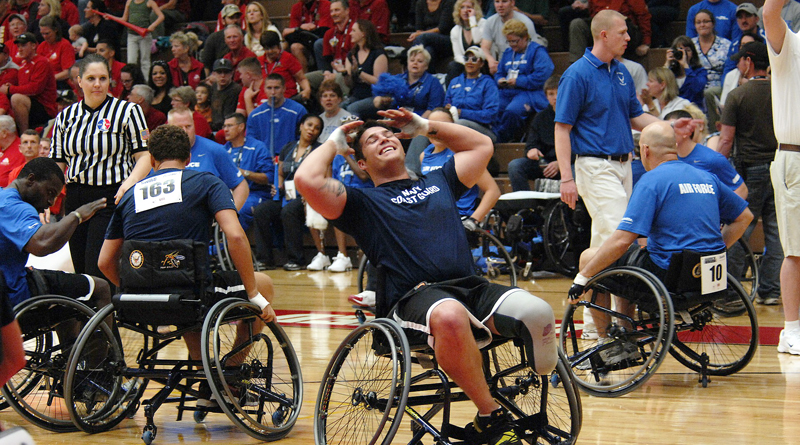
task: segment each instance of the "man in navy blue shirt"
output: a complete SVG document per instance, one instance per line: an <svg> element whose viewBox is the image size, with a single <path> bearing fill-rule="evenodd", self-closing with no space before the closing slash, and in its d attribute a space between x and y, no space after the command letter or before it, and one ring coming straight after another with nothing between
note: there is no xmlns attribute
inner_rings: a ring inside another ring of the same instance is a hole
<svg viewBox="0 0 800 445"><path fill-rule="evenodd" d="M570 302L576 302L583 293L583 288L590 278L612 264L643 267L663 280L666 274L672 254L687 250L710 253L723 251L739 239L753 218L744 200L719 181L716 176L678 160L675 133L668 122L658 122L649 125L643 130L640 141L641 160L647 172L638 182L621 222L610 238L598 248L587 249L580 257L580 270L569 292ZM609 337L606 331L610 321L607 313L592 311L600 338ZM628 314L634 307L626 300L617 297L617 311ZM647 247L642 247L631 244L640 236L648 237ZM606 307L610 304L609 295L600 295L596 303ZM726 224L720 232L720 223Z"/></svg>
<svg viewBox="0 0 800 445"><path fill-rule="evenodd" d="M248 137L252 137L264 143L270 151L273 156L278 154L281 148L288 142L297 140L296 134L300 120L307 112L306 108L294 100L284 98L285 80L280 74L272 73L265 78L264 88L269 100L256 108L249 114L247 119Z"/></svg>
<svg viewBox="0 0 800 445"><path fill-rule="evenodd" d="M212 173L223 181L233 193L233 198L237 209L241 209L249 195L249 187L242 174L231 161L230 157L221 145L206 138L196 135L193 117L190 110L185 108L171 110L168 114L168 123L179 127L188 135L191 146L191 159L186 169Z"/></svg>

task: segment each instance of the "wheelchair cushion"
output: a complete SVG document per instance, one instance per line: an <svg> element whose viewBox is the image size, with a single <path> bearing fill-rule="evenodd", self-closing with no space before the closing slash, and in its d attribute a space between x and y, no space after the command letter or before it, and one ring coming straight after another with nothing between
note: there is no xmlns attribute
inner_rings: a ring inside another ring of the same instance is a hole
<svg viewBox="0 0 800 445"><path fill-rule="evenodd" d="M178 240L150 241L126 240L123 244L120 262L120 287L126 292L132 292L139 293L146 290L158 290L158 293L168 293L174 290L184 291L189 290L200 293L205 289L209 276L207 269L208 259L208 249L206 244L187 239Z"/></svg>

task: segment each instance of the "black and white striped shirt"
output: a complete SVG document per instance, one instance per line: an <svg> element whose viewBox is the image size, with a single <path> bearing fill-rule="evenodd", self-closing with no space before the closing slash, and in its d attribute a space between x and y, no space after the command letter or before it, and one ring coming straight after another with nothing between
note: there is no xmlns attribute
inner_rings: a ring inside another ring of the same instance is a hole
<svg viewBox="0 0 800 445"><path fill-rule="evenodd" d="M82 101L62 110L56 118L53 133L51 158L58 162L67 163L67 182L98 186L108 186L123 182L130 174L134 165L133 154L146 151L149 132L143 111L139 105L109 96L97 109L91 109Z"/></svg>

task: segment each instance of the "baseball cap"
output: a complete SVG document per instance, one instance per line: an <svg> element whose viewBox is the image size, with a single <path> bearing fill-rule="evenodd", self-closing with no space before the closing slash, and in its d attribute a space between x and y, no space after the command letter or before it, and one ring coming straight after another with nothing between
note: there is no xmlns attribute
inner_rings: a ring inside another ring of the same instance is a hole
<svg viewBox="0 0 800 445"><path fill-rule="evenodd" d="M737 18L740 12L745 12L751 15L757 15L758 11L756 7L751 3L741 3L736 9L736 14Z"/></svg>
<svg viewBox="0 0 800 445"><path fill-rule="evenodd" d="M213 65L212 71L216 72L217 71L233 71L233 66L231 60L222 58L215 61Z"/></svg>
<svg viewBox="0 0 800 445"><path fill-rule="evenodd" d="M769 59L766 44L759 42L749 42L741 47L739 51L731 57L731 60L736 61L743 57L748 57L752 59L754 63L759 63L769 65Z"/></svg>
<svg viewBox="0 0 800 445"><path fill-rule="evenodd" d="M27 21L23 15L19 14L11 14L8 19L7 21L9 21L14 18L17 18L21 20L26 26L27 28Z"/></svg>
<svg viewBox="0 0 800 445"><path fill-rule="evenodd" d="M241 11L238 6L237 6L233 4L228 4L223 7L221 11L221 17L225 18L233 16L237 14L242 15Z"/></svg>
<svg viewBox="0 0 800 445"><path fill-rule="evenodd" d="M471 46L465 51L465 55L469 53L470 53L485 61L486 59L484 53L480 47L476 46Z"/></svg>
<svg viewBox="0 0 800 445"><path fill-rule="evenodd" d="M34 35L35 34L29 33L31 32L26 32L14 38L14 42L19 45L23 45L24 44L33 42L34 43L38 43Z"/></svg>

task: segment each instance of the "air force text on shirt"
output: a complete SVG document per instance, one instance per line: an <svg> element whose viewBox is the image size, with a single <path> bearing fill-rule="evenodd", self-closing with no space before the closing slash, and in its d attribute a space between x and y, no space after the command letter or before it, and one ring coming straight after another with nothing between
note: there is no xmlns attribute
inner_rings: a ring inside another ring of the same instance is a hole
<svg viewBox="0 0 800 445"><path fill-rule="evenodd" d="M692 193L705 194L715 194L713 186L714 185L708 184L679 183L680 194L688 194Z"/></svg>
<svg viewBox="0 0 800 445"><path fill-rule="evenodd" d="M436 185L427 187L424 189L420 187L416 186L409 189L403 190L401 195L391 199L392 202L396 204L414 204L425 199L431 194L439 192L440 188Z"/></svg>

